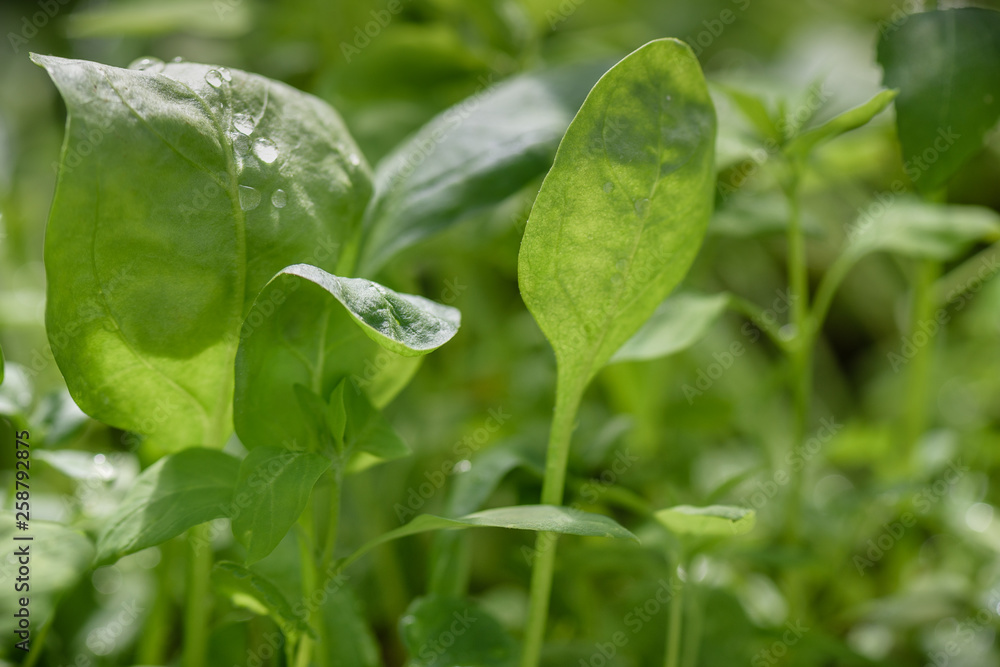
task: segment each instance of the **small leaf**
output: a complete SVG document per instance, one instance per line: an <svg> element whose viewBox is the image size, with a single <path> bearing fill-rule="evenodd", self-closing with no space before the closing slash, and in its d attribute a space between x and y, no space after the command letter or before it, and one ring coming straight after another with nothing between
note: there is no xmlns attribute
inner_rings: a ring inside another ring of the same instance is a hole
<svg viewBox="0 0 1000 667"><path fill-rule="evenodd" d="M325 412L325 420L330 433L334 439L341 447L344 439L347 417L344 397L346 384L346 379L340 381L335 387L331 393L327 408Z"/></svg>
<svg viewBox="0 0 1000 667"><path fill-rule="evenodd" d="M305 509L314 485L331 464L330 460L319 454L265 446L252 449L241 465L234 498L235 513L231 515L234 537L247 548L247 563L253 563L267 556L283 538Z"/></svg>
<svg viewBox="0 0 1000 667"><path fill-rule="evenodd" d="M228 516L240 468L239 460L220 451L203 448L189 448L162 458L140 474L132 488L115 511L105 521L98 535L96 562L103 563L166 541L201 523Z"/></svg>
<svg viewBox="0 0 1000 667"><path fill-rule="evenodd" d="M655 517L674 534L710 537L718 537L748 533L754 527L756 519L755 511L733 506L714 505L705 507L697 507L682 505L655 512Z"/></svg>
<svg viewBox="0 0 1000 667"><path fill-rule="evenodd" d="M991 209L975 206L933 204L911 199L900 199L885 206L885 212L879 217L864 215L856 222L850 233L851 238L846 252L855 260L871 252L884 251L915 258L924 258L945 261L957 257L976 242L1000 240L1000 215Z"/></svg>
<svg viewBox="0 0 1000 667"><path fill-rule="evenodd" d="M293 390L300 407L301 414L313 427L316 431L326 431L326 407L321 399L310 389L300 383L293 384Z"/></svg>
<svg viewBox="0 0 1000 667"><path fill-rule="evenodd" d="M878 46L878 61L884 69L884 86L900 89L896 104L896 122L906 173L919 191L931 191L940 188L971 157L981 150L985 133L995 125L1000 112L1000 13L986 9L962 8L909 15L887 31L883 30Z"/></svg>
<svg viewBox="0 0 1000 667"><path fill-rule="evenodd" d="M805 131L794 138L786 148L786 152L793 155L804 156L811 152L816 145L850 131L865 125L886 108L898 94L897 90L883 90L863 104L843 112L815 128Z"/></svg>
<svg viewBox="0 0 1000 667"><path fill-rule="evenodd" d="M279 587L262 575L249 569L245 566L235 562L221 561L214 566L212 581L219 590L229 595L234 604L249 609L257 614L270 616L288 637L294 637L304 634L315 636L313 629L309 627L305 620L296 614Z"/></svg>
<svg viewBox="0 0 1000 667"><path fill-rule="evenodd" d="M732 87L727 85L715 84L715 88L719 89L730 99L743 115L754 127L762 139L772 139L777 142L782 139L781 135L774 123L762 99L756 95Z"/></svg>
<svg viewBox="0 0 1000 667"><path fill-rule="evenodd" d="M728 307L730 299L729 294L703 295L684 293L673 295L665 300L641 329L618 350L608 363L615 363L625 361L648 360L670 355L686 349L702 339L709 329Z"/></svg>
<svg viewBox="0 0 1000 667"><path fill-rule="evenodd" d="M365 239L360 260L361 275L372 275L397 252L453 224L482 207L493 205L514 193L550 167L557 144L590 89L607 67L602 63L560 67L549 71L518 76L483 90L438 115L378 164L375 177L376 193L366 214Z"/></svg>
<svg viewBox="0 0 1000 667"><path fill-rule="evenodd" d="M647 44L615 65L596 85L568 129L532 209L519 253L518 278L523 300L556 352L562 392L578 393L604 364L640 327L685 275L700 247L713 205L715 115L701 69L689 46L677 40L663 39Z"/></svg>
<svg viewBox="0 0 1000 667"><path fill-rule="evenodd" d="M482 609L461 598L430 595L416 599L412 602L399 622L400 635L410 657L407 667L452 667L458 665L474 665L478 667L514 667L517 663L518 654L517 645L495 618ZM447 632L454 640L446 646L438 640ZM427 650L438 645L442 650Z"/></svg>
<svg viewBox="0 0 1000 667"><path fill-rule="evenodd" d="M364 393L352 386L343 390L343 403L347 418L343 437L345 449L349 454L365 452L383 460L389 460L409 455L411 451L378 409L373 406Z"/></svg>
<svg viewBox="0 0 1000 667"><path fill-rule="evenodd" d="M378 536L364 545L343 561L341 568L345 567L375 547L398 538L429 531L462 529L472 527L494 527L523 530L542 531L585 536L609 537L639 541L637 537L609 517L564 507L548 505L523 505L513 507L495 508L453 519L427 514L419 515L406 525Z"/></svg>
<svg viewBox="0 0 1000 667"><path fill-rule="evenodd" d="M248 448L286 443L289 448L319 450L317 429L300 418L301 410L292 387L300 383L326 401L337 385L346 378L353 392L361 387L372 404L380 408L404 386L418 366L413 359L429 352L448 341L461 325L459 311L418 296L399 294L370 281L337 277L310 265L294 265L281 270L261 293L257 305L269 305L268 314L255 318L257 304L248 319L236 359L234 410L236 432Z"/></svg>

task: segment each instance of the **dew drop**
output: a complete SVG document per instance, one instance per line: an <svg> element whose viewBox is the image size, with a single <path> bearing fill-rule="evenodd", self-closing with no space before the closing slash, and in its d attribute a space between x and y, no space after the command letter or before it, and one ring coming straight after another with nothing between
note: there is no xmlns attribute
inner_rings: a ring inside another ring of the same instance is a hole
<svg viewBox="0 0 1000 667"><path fill-rule="evenodd" d="M261 198L259 191L252 187L243 185L239 185L239 201L241 209L245 211L249 211L255 209L260 204Z"/></svg>
<svg viewBox="0 0 1000 667"><path fill-rule="evenodd" d="M144 57L134 61L129 65L129 69L141 71L146 71L152 73L157 73L163 70L164 64L160 59L152 57Z"/></svg>
<svg viewBox="0 0 1000 667"><path fill-rule="evenodd" d="M221 73L216 69L212 69L207 72L205 76L205 81L211 86L215 88L220 88L223 84L224 80Z"/></svg>
<svg viewBox="0 0 1000 667"><path fill-rule="evenodd" d="M236 113L233 120L233 125L237 131L245 135L249 135L255 130L255 124L253 119L249 114L243 113Z"/></svg>
<svg viewBox="0 0 1000 667"><path fill-rule="evenodd" d="M284 190L279 188L274 191L271 196L271 202L274 207L280 209L285 207L287 203L287 194Z"/></svg>
<svg viewBox="0 0 1000 667"><path fill-rule="evenodd" d="M359 166L361 161L360 162L360 158L357 154L351 153L348 159L353 166Z"/></svg>
<svg viewBox="0 0 1000 667"><path fill-rule="evenodd" d="M274 163L278 156L278 150L275 143L265 138L258 138L253 145L253 152L259 159L268 164Z"/></svg>
<svg viewBox="0 0 1000 667"><path fill-rule="evenodd" d="M229 69L221 66L218 70L223 80L227 82L232 82L232 75Z"/></svg>
<svg viewBox="0 0 1000 667"><path fill-rule="evenodd" d="M614 189L614 185L612 182L608 181L603 186L603 191L606 193L611 193Z"/></svg>
<svg viewBox="0 0 1000 667"><path fill-rule="evenodd" d="M636 213L640 216L645 216L648 211L650 203L648 198L640 198L635 201L634 205Z"/></svg>
<svg viewBox="0 0 1000 667"><path fill-rule="evenodd" d="M170 62L173 63L179 63L183 62L183 58L179 56L173 58Z"/></svg>
<svg viewBox="0 0 1000 667"><path fill-rule="evenodd" d="M240 155L243 156L247 155L251 147L251 141L246 135L237 133L232 137L233 147L235 152Z"/></svg>
<svg viewBox="0 0 1000 667"><path fill-rule="evenodd" d="M665 101L667 102L671 102L672 98L672 96L670 95L666 95L665 97Z"/></svg>

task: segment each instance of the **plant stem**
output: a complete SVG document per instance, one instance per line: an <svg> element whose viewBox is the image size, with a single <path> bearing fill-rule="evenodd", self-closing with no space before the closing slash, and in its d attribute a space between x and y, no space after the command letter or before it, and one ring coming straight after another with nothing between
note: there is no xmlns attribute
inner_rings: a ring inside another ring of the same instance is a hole
<svg viewBox="0 0 1000 667"><path fill-rule="evenodd" d="M550 432L541 500L543 504L558 505L562 502L571 437L579 404L582 397L582 382L569 384L561 373L557 384L556 403ZM520 667L538 667L544 637L556 557L557 534L544 532L537 535L530 588L529 610Z"/></svg>
<svg viewBox="0 0 1000 667"><path fill-rule="evenodd" d="M145 630L141 635L137 655L137 663L152 665L162 664L166 661L164 653L169 625L171 598L170 578L172 561L171 554L171 542L160 545L161 559L156 568L156 594L151 611L146 623Z"/></svg>
<svg viewBox="0 0 1000 667"><path fill-rule="evenodd" d="M737 295L730 295L730 308L735 311L743 314L750 318L754 324L760 328L772 341L779 349L787 352L789 349L788 343L783 339L777 326L773 323L769 323L764 315L764 310L754 303L744 298Z"/></svg>
<svg viewBox="0 0 1000 667"><path fill-rule="evenodd" d="M209 524L202 524L191 529L188 534L188 540L190 547L190 566L185 607L184 632L184 642L182 654L182 667L204 667L206 663L210 598L206 593L209 589L212 564L211 533Z"/></svg>
<svg viewBox="0 0 1000 667"><path fill-rule="evenodd" d="M298 522L301 528L299 532L299 550L300 566L302 574L302 593L308 608L317 584L316 560L314 555L315 533L313 503L311 502L299 518ZM312 659L314 640L310 636L303 634L299 641L295 663L295 667L309 667ZM311 608L308 620L309 625L315 628L314 622L317 616L316 610Z"/></svg>
<svg viewBox="0 0 1000 667"><path fill-rule="evenodd" d="M795 329L795 338L791 353L794 417L794 425L792 439L792 452L795 457L800 454L807 431L812 380L812 351L814 336L810 326L809 309L808 276L804 237L801 226L801 210L798 193L799 176L795 175L786 190L790 211L788 230L788 265L792 323ZM786 527L789 538L793 540L797 537L799 530L803 481L806 472L804 468L791 473L791 495Z"/></svg>
<svg viewBox="0 0 1000 667"><path fill-rule="evenodd" d="M922 345L914 345L916 351L909 364L904 409L901 426L902 449L907 467L912 466L916 444L925 428L929 373L932 357L932 342L928 340ZM929 340L930 336L922 328L926 323L934 320L935 301L934 296L934 285L941 273L941 265L939 261L926 259L918 263L909 328L909 339L912 344L917 334L922 332Z"/></svg>
<svg viewBox="0 0 1000 667"><path fill-rule="evenodd" d="M672 579L676 585L670 604L670 614L668 624L667 640L664 667L678 667L681 639L681 632L683 617L683 583L675 571Z"/></svg>

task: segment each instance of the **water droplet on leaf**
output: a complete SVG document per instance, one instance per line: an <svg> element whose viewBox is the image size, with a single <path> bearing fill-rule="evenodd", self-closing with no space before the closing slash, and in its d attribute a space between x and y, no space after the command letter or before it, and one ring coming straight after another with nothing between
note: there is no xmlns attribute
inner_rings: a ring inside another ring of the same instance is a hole
<svg viewBox="0 0 1000 667"><path fill-rule="evenodd" d="M229 82L233 79L230 70L224 67L218 69L221 76L224 81Z"/></svg>
<svg viewBox="0 0 1000 667"><path fill-rule="evenodd" d="M141 71L146 71L152 73L157 73L163 70L164 64L160 59L152 57L144 57L134 61L129 65L129 69Z"/></svg>
<svg viewBox="0 0 1000 667"><path fill-rule="evenodd" d="M247 155L251 147L251 143L249 138L246 135L237 133L232 137L233 147L235 152L240 155L243 156Z"/></svg>
<svg viewBox="0 0 1000 667"><path fill-rule="evenodd" d="M287 203L287 194L284 190L279 188L275 190L272 194L271 198L271 202L274 207L279 209L285 207Z"/></svg>
<svg viewBox="0 0 1000 667"><path fill-rule="evenodd" d="M355 166L359 166L361 161L359 156L356 154L351 153L353 154L350 154L349 159L350 163Z"/></svg>
<svg viewBox="0 0 1000 667"><path fill-rule="evenodd" d="M206 82L211 86L215 88L220 88L223 84L224 80L221 73L216 69L212 69L207 72L205 76Z"/></svg>
<svg viewBox="0 0 1000 667"><path fill-rule="evenodd" d="M648 212L650 203L648 198L640 198L635 201L634 205L636 213L640 216L645 216Z"/></svg>
<svg viewBox="0 0 1000 667"><path fill-rule="evenodd" d="M249 114L243 113L236 113L233 120L233 125L237 131L245 135L249 135L255 130L255 124L253 119Z"/></svg>
<svg viewBox="0 0 1000 667"><path fill-rule="evenodd" d="M179 63L183 62L183 58L179 56L173 58L170 62L173 63Z"/></svg>
<svg viewBox="0 0 1000 667"><path fill-rule="evenodd" d="M265 138L259 138L253 145L253 152L259 159L268 164L274 163L278 156L278 150L275 143Z"/></svg>
<svg viewBox="0 0 1000 667"><path fill-rule="evenodd" d="M239 185L239 201L241 209L245 211L249 211L255 209L260 204L261 198L259 191L252 187L243 185Z"/></svg>

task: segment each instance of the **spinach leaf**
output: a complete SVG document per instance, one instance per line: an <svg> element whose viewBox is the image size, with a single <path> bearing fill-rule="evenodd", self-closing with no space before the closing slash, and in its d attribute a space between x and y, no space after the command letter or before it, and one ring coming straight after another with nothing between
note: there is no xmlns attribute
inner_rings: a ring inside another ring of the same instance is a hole
<svg viewBox="0 0 1000 667"><path fill-rule="evenodd" d="M247 321L236 362L235 415L236 431L247 448L279 444L294 449L318 449L320 445L316 427L305 419L293 387L299 383L321 397L329 397L344 377L354 386L344 389L345 401L349 392L360 388L375 406L384 405L405 383L417 368L413 359L441 346L457 332L460 324L459 311L418 296L399 294L368 280L337 277L311 265L294 265L281 270L262 292Z"/></svg>
<svg viewBox="0 0 1000 667"><path fill-rule="evenodd" d="M674 39L652 41L617 64L600 80L569 127L530 214L520 252L518 272L522 298L554 348L564 391L578 392L627 339L631 337L682 278L697 254L711 212L713 199L715 115L699 64L688 46Z"/></svg>
<svg viewBox="0 0 1000 667"><path fill-rule="evenodd" d="M220 447L232 430L233 365L242 324L256 296L279 269L304 260L333 270L342 254L349 254L371 191L369 170L335 110L316 98L257 75L194 63L157 64L138 71L34 54L32 58L47 70L66 102L68 119L57 187L46 232L47 328L54 355L74 399L86 413L108 424L146 435L156 453L192 446Z"/></svg>

